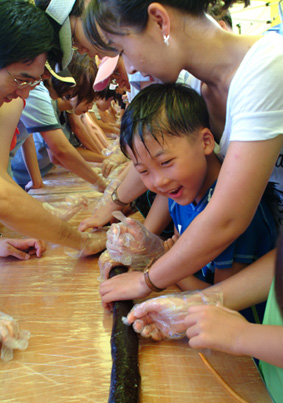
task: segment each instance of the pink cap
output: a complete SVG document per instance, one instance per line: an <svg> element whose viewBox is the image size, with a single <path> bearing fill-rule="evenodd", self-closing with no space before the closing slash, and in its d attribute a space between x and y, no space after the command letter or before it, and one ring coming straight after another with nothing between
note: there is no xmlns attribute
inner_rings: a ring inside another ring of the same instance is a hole
<svg viewBox="0 0 283 403"><path fill-rule="evenodd" d="M93 90L98 92L104 90L110 82L110 78L114 71L117 65L119 59L119 55L115 56L117 57L104 57L98 67L98 71L93 85Z"/></svg>

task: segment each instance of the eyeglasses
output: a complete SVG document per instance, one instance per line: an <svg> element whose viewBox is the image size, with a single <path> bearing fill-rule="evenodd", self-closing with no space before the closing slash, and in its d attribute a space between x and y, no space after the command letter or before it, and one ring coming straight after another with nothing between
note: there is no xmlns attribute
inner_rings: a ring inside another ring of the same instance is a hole
<svg viewBox="0 0 283 403"><path fill-rule="evenodd" d="M16 84L17 84L18 88L22 89L26 88L30 86L30 87L34 87L43 81L42 77L41 76L39 80L29 81L30 82L23 81L21 82L12 75L6 68L7 73L9 74Z"/></svg>

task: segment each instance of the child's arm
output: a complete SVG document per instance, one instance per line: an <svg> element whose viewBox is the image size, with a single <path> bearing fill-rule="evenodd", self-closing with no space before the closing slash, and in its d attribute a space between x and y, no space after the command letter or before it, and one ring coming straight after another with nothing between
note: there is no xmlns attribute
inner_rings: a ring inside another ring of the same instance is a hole
<svg viewBox="0 0 283 403"><path fill-rule="evenodd" d="M22 146L22 153L25 164L28 172L30 176L31 180L25 187L26 192L27 191L31 189L35 189L40 188L44 186L43 183L40 170L39 167L37 157L35 146L33 138L33 137L32 133L25 141Z"/></svg>
<svg viewBox="0 0 283 403"><path fill-rule="evenodd" d="M112 218L112 212L123 209L123 207L116 204L110 197L105 200L105 203L97 210L95 210L93 216L90 217L82 221L79 226L79 231L84 231L89 228L95 228L103 226L109 222ZM118 189L126 182L126 186L128 190L129 201L127 200L128 204L132 201L147 190L143 183L141 182L135 169L131 162L125 169L118 177L122 182Z"/></svg>
<svg viewBox="0 0 283 403"><path fill-rule="evenodd" d="M240 272L220 283L210 287L203 291L203 295L209 299L214 295L222 294L223 298L223 305L230 309L241 310L266 300L274 275L274 267L276 250L273 250ZM135 305L128 316L128 322L134 324L134 328L138 330L142 335L151 336L156 339L161 339L165 336L162 328L160 328L160 322L166 325L167 330L174 329L180 333L184 333L188 326L192 326L190 322L185 323L185 316L179 317L179 311L185 312L191 305L196 305L195 299L196 293L180 293L178 294L171 294L147 300L144 303ZM176 318L179 318L178 323L177 330L175 326ZM201 313L199 313L199 320L201 320ZM109 305L103 304L107 307Z"/></svg>
<svg viewBox="0 0 283 403"><path fill-rule="evenodd" d="M96 153L100 153L100 144L95 141L94 136L92 137L87 130L85 126L82 122L80 117L74 114L70 113L67 114L68 119L71 129L75 134L83 146L85 146L87 149Z"/></svg>
<svg viewBox="0 0 283 403"><path fill-rule="evenodd" d="M274 326L254 324L249 323L238 313L223 307L219 307L203 305L190 307L188 311L189 313L185 320L185 325L187 328L186 334L189 339L189 345L193 348L206 348L213 349L236 355L248 355L262 360L276 366L283 368L283 352L282 348L283 332L283 326Z"/></svg>
<svg viewBox="0 0 283 403"><path fill-rule="evenodd" d="M153 233L159 235L167 226L172 220L169 212L168 203L168 198L164 196L160 195L156 195L151 207L145 219L144 224L147 229Z"/></svg>
<svg viewBox="0 0 283 403"><path fill-rule="evenodd" d="M103 180L94 172L88 164L73 146L69 142L61 129L52 130L41 132L41 134L50 149L55 156L55 157L63 167L79 176L80 177L94 185L98 185L101 190L105 188L105 184Z"/></svg>
<svg viewBox="0 0 283 403"><path fill-rule="evenodd" d="M106 123L101 120L97 119L94 113L93 112L89 112L89 115L94 122L102 129L104 133L111 134L115 134L119 135L120 133L120 128L109 123Z"/></svg>
<svg viewBox="0 0 283 403"><path fill-rule="evenodd" d="M81 116L81 120L83 124L84 124L90 135L94 137L99 143L101 148L100 147L101 150L108 147L109 146L109 142L105 134L99 125L92 120L89 114L91 112L88 112Z"/></svg>
<svg viewBox="0 0 283 403"><path fill-rule="evenodd" d="M90 136L94 137L95 142L96 141L100 151L101 151L109 146L109 142L105 134L99 125L92 120L89 114L89 112L87 112L87 113L81 116L81 121L82 123L86 128Z"/></svg>

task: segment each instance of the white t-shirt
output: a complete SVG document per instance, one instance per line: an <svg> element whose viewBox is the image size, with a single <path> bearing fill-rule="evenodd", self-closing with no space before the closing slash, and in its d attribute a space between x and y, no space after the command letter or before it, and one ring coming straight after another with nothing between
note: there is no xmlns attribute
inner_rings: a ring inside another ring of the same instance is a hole
<svg viewBox="0 0 283 403"><path fill-rule="evenodd" d="M240 65L231 82L227 98L225 127L221 139L219 148L217 152L221 160L225 157L229 145L231 141L256 141L272 139L283 133L283 37L277 34L273 33L262 36L251 48L247 53ZM282 149L270 180L278 182L279 184L278 188L283 190L283 149ZM200 93L200 81L192 77L190 84L194 89Z"/></svg>

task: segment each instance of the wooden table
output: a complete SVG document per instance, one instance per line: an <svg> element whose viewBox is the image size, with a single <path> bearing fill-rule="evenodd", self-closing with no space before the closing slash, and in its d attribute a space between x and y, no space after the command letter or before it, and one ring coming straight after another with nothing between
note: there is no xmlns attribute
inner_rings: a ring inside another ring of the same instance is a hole
<svg viewBox="0 0 283 403"><path fill-rule="evenodd" d="M102 310L99 293L99 271L97 263L98 256L83 258L72 257L66 254L63 247L50 245L42 258L38 259L34 257L28 261L20 261L13 258L1 258L0 263L0 310L14 317L19 323L21 328L32 332L28 348L24 351L15 351L13 360L9 362L0 362L0 402L54 403L63 402L84 402L107 403L108 399L111 367L110 340L112 325L112 316ZM197 352L189 348L186 339L179 341L154 342L146 339L140 339L139 363L142 380L141 403L158 403L209 402L222 403L234 401L203 364ZM226 382L245 400L256 403L272 401L251 358L245 357L237 357L207 351L204 355ZM62 200L62 190L60 178L66 182L66 177L72 177L75 191L89 196L94 192L93 188L61 170L55 170L57 185L38 192L38 200L51 202ZM86 212L81 212L70 221L72 225L77 225L86 216ZM18 236L2 226L0 232L8 236ZM67 186L65 191L72 192L71 186ZM53 171L49 176L50 181L55 175Z"/></svg>

